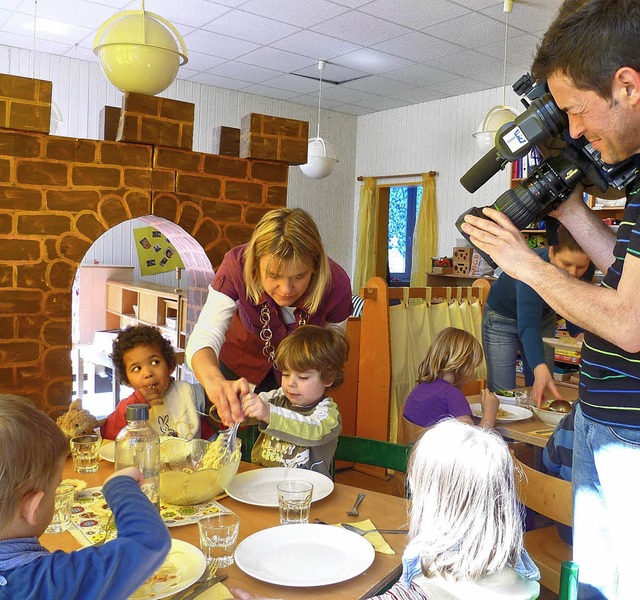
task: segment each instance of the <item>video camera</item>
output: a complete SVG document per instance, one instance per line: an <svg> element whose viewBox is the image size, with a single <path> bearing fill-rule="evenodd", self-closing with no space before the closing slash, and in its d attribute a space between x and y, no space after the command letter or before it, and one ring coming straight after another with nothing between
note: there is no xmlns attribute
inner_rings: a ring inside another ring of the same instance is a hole
<svg viewBox="0 0 640 600"><path fill-rule="evenodd" d="M520 96L526 110L513 121L502 126L496 134L495 147L469 169L459 181L471 193L475 192L508 163L522 158L535 146L555 137L559 138L561 148L556 155L545 159L535 167L532 174L513 188L506 191L491 206L507 215L517 228L523 229L528 225L543 218L565 200L578 183L583 182L604 192L610 187L621 189L635 178L637 164L633 157L612 166L603 162L599 152L593 148L586 138L572 139L568 133L568 117L557 105L548 89L546 81L535 82L527 72L511 88ZM456 227L469 242L469 236L462 231L461 226L467 213L486 218L479 207L473 207L461 215L456 222ZM495 264L484 252L479 253L495 268Z"/></svg>

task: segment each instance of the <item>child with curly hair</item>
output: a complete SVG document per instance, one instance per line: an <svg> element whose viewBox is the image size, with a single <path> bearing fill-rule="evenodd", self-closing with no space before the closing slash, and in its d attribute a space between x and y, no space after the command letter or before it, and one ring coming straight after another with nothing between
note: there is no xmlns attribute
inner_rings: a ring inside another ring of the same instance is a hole
<svg viewBox="0 0 640 600"><path fill-rule="evenodd" d="M202 385L183 381L175 381L171 374L176 366L176 358L171 342L166 339L156 327L144 325L128 326L120 332L113 343L111 358L118 376L121 381L135 390L133 394L120 402L113 413L109 415L101 428L102 438L115 439L118 433L126 424L126 406L141 403L149 405L149 424L159 435L178 437L189 440L201 436L201 426L200 413L206 414L207 403Z"/></svg>

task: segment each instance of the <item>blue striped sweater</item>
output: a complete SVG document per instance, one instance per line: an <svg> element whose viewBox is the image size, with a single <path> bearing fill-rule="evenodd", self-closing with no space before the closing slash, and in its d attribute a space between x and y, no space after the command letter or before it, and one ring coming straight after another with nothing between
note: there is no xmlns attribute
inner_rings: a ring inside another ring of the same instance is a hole
<svg viewBox="0 0 640 600"><path fill-rule="evenodd" d="M601 423L640 428L640 353L625 352L613 344L587 331L582 350L580 386L580 400L582 409L586 416ZM627 201L623 217L618 230L614 252L615 260L604 277L602 285L617 290L625 260L628 255L640 257L640 175L627 187Z"/></svg>

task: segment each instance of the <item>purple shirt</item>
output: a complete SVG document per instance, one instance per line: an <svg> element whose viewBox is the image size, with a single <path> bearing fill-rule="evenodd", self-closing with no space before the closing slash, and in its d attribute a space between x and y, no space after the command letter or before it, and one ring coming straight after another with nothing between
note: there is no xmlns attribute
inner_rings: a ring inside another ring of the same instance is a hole
<svg viewBox="0 0 640 600"><path fill-rule="evenodd" d="M437 379L433 382L417 384L408 396L404 407L403 416L412 423L422 427L430 427L442 420L451 417L456 418L467 415L472 415L469 403L461 390L443 379Z"/></svg>

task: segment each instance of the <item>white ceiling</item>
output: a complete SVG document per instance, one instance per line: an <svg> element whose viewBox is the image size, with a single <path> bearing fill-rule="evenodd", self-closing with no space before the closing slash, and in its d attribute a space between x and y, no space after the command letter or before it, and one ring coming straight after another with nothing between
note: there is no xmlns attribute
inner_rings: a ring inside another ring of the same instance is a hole
<svg viewBox="0 0 640 600"><path fill-rule="evenodd" d="M485 0L145 0L145 9L169 20L179 30L187 46L190 62L179 70L178 78L317 107L319 82L298 75L319 76L318 60L328 61L323 73L322 108L359 115L502 86L505 22L502 1ZM95 33L103 22L120 10L141 9L141 0L0 0L0 44L93 61L97 60L92 50ZM516 0L509 18L507 81L508 86L529 69L536 45L560 6L562 0ZM327 82L354 79L337 85Z"/></svg>

